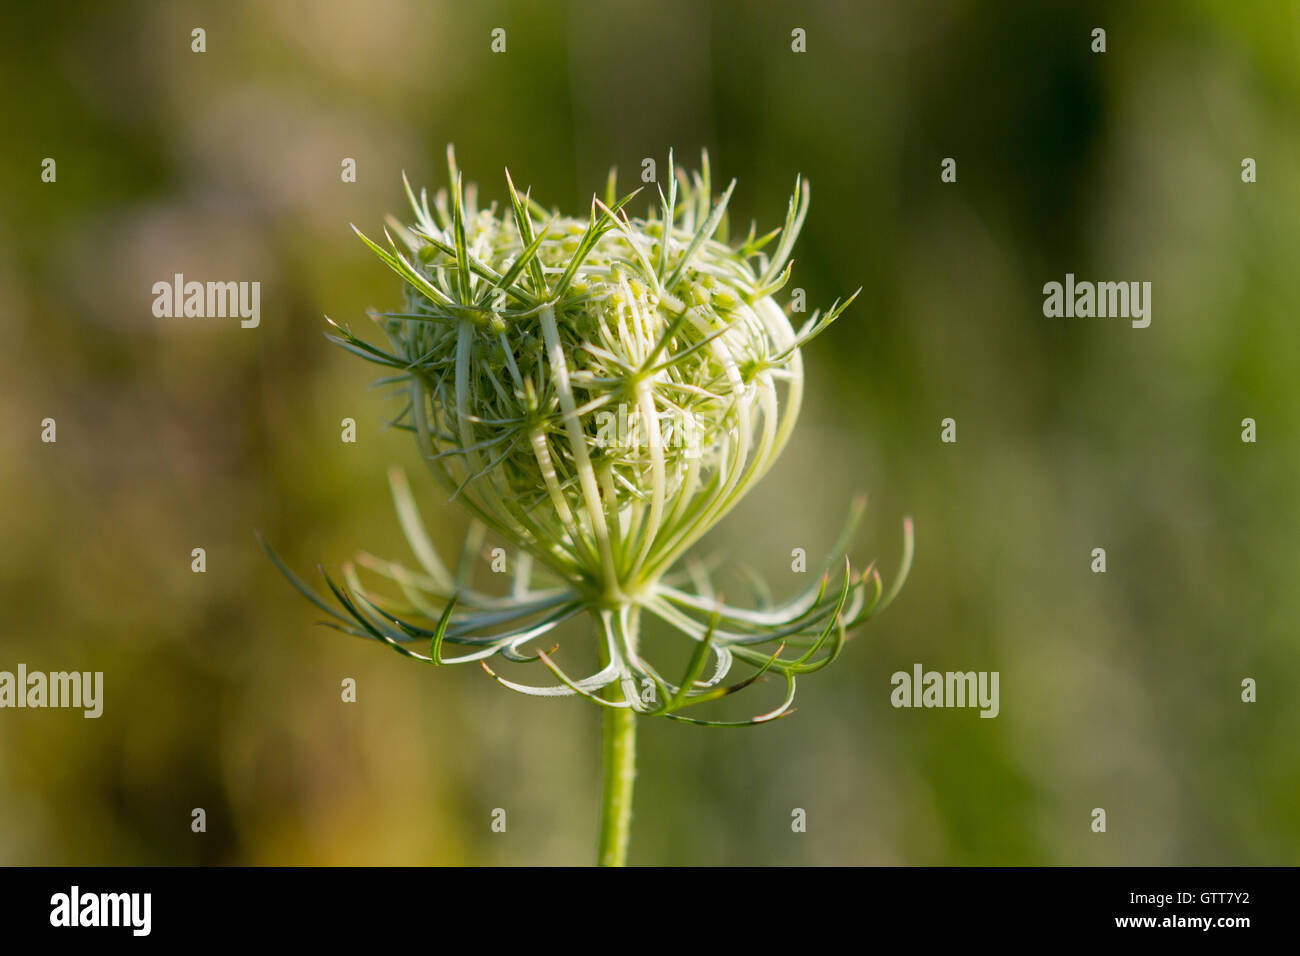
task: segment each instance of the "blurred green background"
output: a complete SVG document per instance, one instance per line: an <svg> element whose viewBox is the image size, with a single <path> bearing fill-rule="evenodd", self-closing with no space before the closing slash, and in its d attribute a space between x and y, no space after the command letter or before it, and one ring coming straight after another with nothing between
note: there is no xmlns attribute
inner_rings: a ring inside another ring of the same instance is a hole
<svg viewBox="0 0 1300 956"><path fill-rule="evenodd" d="M433 671L325 629L255 546L258 528L301 570L364 550L407 559L385 484L390 463L408 468L439 544L453 551L465 525L421 471L409 437L381 426L397 409L368 385L379 373L324 341L322 314L365 328L364 309L397 303L399 284L351 234L403 209L400 174L440 187L446 142L487 199L504 199L503 166L545 203L582 211L614 163L630 182L644 157L711 155L717 179L738 178L734 219L776 227L796 171L811 177L813 199L792 279L817 306L864 285L856 305L805 354L810 396L796 436L775 471L705 543L704 551L744 556L787 593L808 580L788 570L791 548L824 553L854 492L869 492L871 507L852 554L894 573L905 513L917 521L917 564L898 602L855 639L835 666L801 683L796 716L739 733L644 721L632 861L675 864L1300 864L1300 548L1300 409L1296 218L1300 205L1300 18L1292 4L1172 3L1065 5L1010 3L449 2L87 3L7 7L1 38L0 301L4 301L0 433L0 669L105 671L104 717L86 721L78 711L0 711L0 863L587 863L594 858L601 716L589 705L512 696L473 667ZM174 275L262 282L262 324L153 318L151 285ZM933 670L999 670L1002 714L891 708L889 675L919 662ZM1153 282L1153 324L1043 317L1041 286L1064 277ZM958 183L940 183L940 159L957 158ZM341 418L357 419L357 444L339 442ZM1108 573L1089 572L1092 548L1107 548ZM1090 53L1090 30L1107 29L1108 53ZM1108 833L1090 832L1092 807L1108 810ZM358 703L340 703L342 678L358 680ZM358 183L340 182L341 158L357 159ZM1258 680L1258 703L1240 702L1242 678ZM957 420L958 443L939 442L943 417ZM190 832L191 808L207 809L207 833ZM42 158L57 159L57 184L40 182ZM57 444L39 442L44 417L57 419ZM492 28L507 29L507 53L489 51ZM1258 444L1239 440L1245 416L1258 421ZM207 573L190 572L193 547L207 549ZM794 807L808 811L808 833L790 832ZM207 53L190 52L192 28L207 30ZM1258 161L1258 183L1240 181L1245 156ZM792 28L807 30L807 53L791 52ZM507 833L489 829L496 807L508 811Z"/></svg>

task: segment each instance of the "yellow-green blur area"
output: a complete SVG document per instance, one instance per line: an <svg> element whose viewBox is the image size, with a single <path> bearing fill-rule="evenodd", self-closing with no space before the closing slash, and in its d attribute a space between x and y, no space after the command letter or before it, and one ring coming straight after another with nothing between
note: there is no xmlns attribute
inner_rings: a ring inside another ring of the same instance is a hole
<svg viewBox="0 0 1300 956"><path fill-rule="evenodd" d="M856 492L871 502L851 555L893 577L907 513L916 518L916 565L897 603L854 638L834 666L801 682L794 716L743 732L642 720L632 862L667 864L1294 864L1300 862L1300 340L1296 229L1300 200L1300 19L1289 4L1111 3L1072 13L1038 2L713 3L221 2L13 4L0 31L0 303L0 528L0 671L103 671L104 712L0 709L0 864L586 864L594 859L600 780L600 713L587 703L517 697L474 666L436 670L325 628L256 546L259 530L306 576L365 550L408 561L385 481L391 464L407 469L438 545L454 557L466 523L425 472L409 435L383 426L400 408L371 382L383 373L326 342L324 314L366 331L365 309L399 304L399 282L352 234L404 209L400 173L442 187L447 142L485 200L505 200L503 168L544 203L582 215L613 164L633 186L646 159L693 161L707 147L718 181L737 177L732 226L779 226L796 172L812 179L812 204L791 280L816 307L863 286L852 309L805 352L808 402L778 467L698 549L721 560L719 585L733 602L747 597L740 561L759 569L779 596L807 586ZM262 321L154 318L152 285L179 274L198 281L260 281ZM924 670L999 672L1000 712L891 707L891 674ZM1151 323L1043 316L1043 285L1077 280L1151 282ZM780 682L749 689L725 715L759 713L779 701ZM590 654L585 624L559 634L563 654ZM793 549L809 552L809 572L791 571ZM549 684L547 673L516 668L511 677ZM1106 53L1091 52L1093 28L1106 29ZM943 158L956 159L956 183L941 182ZM357 422L357 442L341 442L342 419ZM955 420L957 442L941 442L942 419Z"/></svg>

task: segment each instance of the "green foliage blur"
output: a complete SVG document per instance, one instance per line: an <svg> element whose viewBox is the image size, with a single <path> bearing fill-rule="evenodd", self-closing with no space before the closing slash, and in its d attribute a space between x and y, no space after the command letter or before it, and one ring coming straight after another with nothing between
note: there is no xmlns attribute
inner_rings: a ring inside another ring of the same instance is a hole
<svg viewBox="0 0 1300 956"><path fill-rule="evenodd" d="M395 305L400 284L352 235L404 210L400 174L437 188L448 142L485 199L505 199L503 167L543 202L581 213L613 164L632 185L645 157L692 162L707 147L717 180L738 177L733 223L777 227L796 172L812 179L812 204L791 280L816 307L863 285L860 300L805 353L809 396L796 436L771 476L704 544L703 552L751 562L786 594L808 583L789 569L792 548L823 554L857 491L871 498L852 556L893 576L905 513L916 517L917 564L897 603L853 640L835 666L801 682L796 715L757 730L721 731L643 720L632 861L667 864L1300 864L1300 586L1300 415L1296 221L1300 203L1300 20L1291 4L954 2L781 4L728 2L74 2L6 6L0 38L0 175L0 387L0 669L103 670L105 712L0 710L0 864L588 864L595 853L601 715L586 703L519 698L473 667L433 670L323 628L255 545L259 529L296 568L335 567L360 549L407 560L385 481L390 464L407 468L439 546L454 554L465 522L422 471L410 437L382 426L398 409L369 385L380 373L325 342L323 314L365 330L365 308ZM262 324L153 318L151 285L173 277L262 282ZM1082 279L1152 281L1152 323L1043 317L1041 286L1070 272ZM927 669L1000 671L1001 715L890 707L891 673ZM42 418L57 419L57 444L40 443ZM942 158L957 159L958 182L940 183ZM1092 808L1107 809L1108 833L1090 831ZM342 418L357 420L357 444L340 442ZM939 442L944 417L957 420L957 444ZM1107 574L1090 573L1094 547L1107 549ZM357 703L340 702L342 678L357 679ZM1243 157L1258 161L1258 183L1241 182ZM42 158L57 160L57 183L40 182ZM1258 443L1240 441L1244 417L1258 421ZM207 53L190 52L192 28L206 29ZM1258 702L1240 701L1244 677L1258 680ZM207 549L207 573L190 572L194 547ZM1107 29L1107 53L1089 52L1096 26ZM507 52L490 52L492 28L507 30ZM792 28L807 30L807 53L791 52ZM341 182L342 158L356 159L358 182ZM194 807L207 810L207 833L190 832ZM493 809L507 810L507 833L491 832ZM791 832L793 809L807 811L807 833Z"/></svg>

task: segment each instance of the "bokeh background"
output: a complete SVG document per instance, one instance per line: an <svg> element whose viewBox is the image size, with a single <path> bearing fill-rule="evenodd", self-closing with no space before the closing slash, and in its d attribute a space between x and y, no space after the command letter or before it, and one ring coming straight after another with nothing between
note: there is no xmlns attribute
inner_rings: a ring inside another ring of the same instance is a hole
<svg viewBox="0 0 1300 956"><path fill-rule="evenodd" d="M363 329L365 308L396 303L399 284L351 234L403 209L400 173L438 187L448 141L486 198L504 199L503 166L546 203L583 210L611 164L632 179L644 157L711 155L717 178L738 177L734 217L777 226L796 171L811 177L814 196L792 279L818 305L863 285L862 298L806 355L810 395L797 435L773 474L705 543L707 553L743 556L786 592L807 582L788 568L791 548L827 549L853 493L868 491L871 509L852 554L895 569L904 513L916 517L918 559L898 602L855 639L835 666L802 683L794 717L741 733L643 721L633 861L674 864L1294 864L1300 861L1300 549L1300 410L1296 219L1300 204L1300 16L1291 4L954 2L309 2L70 3L6 6L1 34L0 379L0 668L104 670L107 702L99 721L72 711L0 711L0 863L581 864L593 859L599 780L599 714L586 704L518 698L473 668L433 671L323 628L254 544L260 529L298 569L336 565L361 548L406 559L384 477L391 463L408 468L439 544L453 551L465 525L436 493L368 367L324 341L324 313ZM262 282L262 325L153 318L151 285L174 275ZM1000 671L1002 714L891 708L889 675L919 662L928 669ZM1043 318L1041 286L1064 277L1153 282L1153 322ZM957 158L958 183L940 183L939 162ZM1092 548L1107 548L1108 573L1090 573ZM357 159L358 183L340 182L341 158ZM357 444L340 443L342 417L359 423ZM1108 52L1090 53L1090 30L1107 29ZM57 419L57 444L40 443L42 418ZM358 703L340 702L342 678L358 680ZM957 420L958 443L939 442L943 417ZM40 182L42 158L57 159L57 184ZM1242 678L1258 680L1258 703L1240 701ZM1108 833L1090 831L1092 808L1108 810ZM489 51L492 28L507 29L507 53ZM206 808L207 833L191 833L191 808ZM190 572L193 547L207 549L207 573ZM794 807L808 811L808 833L790 832ZM1258 161L1258 183L1241 182L1242 158ZM1241 442L1242 418L1258 421L1258 443ZM192 28L207 30L207 53L190 52ZM807 30L807 53L791 52L792 28ZM508 810L507 833L489 829L495 807Z"/></svg>

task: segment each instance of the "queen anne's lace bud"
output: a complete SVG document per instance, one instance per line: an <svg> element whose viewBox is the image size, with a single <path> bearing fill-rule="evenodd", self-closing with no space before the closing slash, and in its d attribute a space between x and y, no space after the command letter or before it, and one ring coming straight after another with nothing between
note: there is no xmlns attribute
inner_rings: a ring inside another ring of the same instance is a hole
<svg viewBox="0 0 1300 956"><path fill-rule="evenodd" d="M364 358L389 367L407 397L399 423L413 430L434 474L475 519L519 548L512 600L492 599L451 578L426 537L403 478L394 481L400 516L424 573L365 557L365 564L394 581L406 599L401 605L369 593L349 566L345 588L330 583L346 612L347 630L383 641L411 656L441 664L444 641L474 648L457 660L542 660L561 681L538 689L499 679L512 688L543 695L582 694L606 704L682 718L676 711L746 686L720 683L736 659L787 678L786 703L758 720L784 714L793 696L795 675L817 669L837 654L846 632L886 603L877 571L853 575L846 563L841 587L828 592L829 577L784 607L749 610L720 605L698 573L693 592L669 585L665 573L769 470L797 420L804 379L800 349L834 320L854 298L812 315L797 332L773 297L790 278L790 253L807 211L809 186L797 180L783 229L730 241L726 211L734 181L714 203L706 155L700 172L688 176L669 163L667 189L645 219L631 219L624 209L636 193L615 201L613 175L605 200L594 199L587 219L564 217L517 193L507 174L509 207L478 209L474 187L464 188L449 150L452 191L418 197L407 187L415 222L390 221L386 247L361 237L406 283L403 311L373 314L391 343L382 349L337 326L335 341ZM561 672L544 650L526 654L523 646L585 609L600 623L605 668L576 681ZM676 685L664 679L638 654L635 621L643 608L698 643L686 676ZM431 641L428 658L406 646L419 637ZM533 566L556 586L534 590ZM606 699L599 692L616 683L623 692Z"/></svg>

